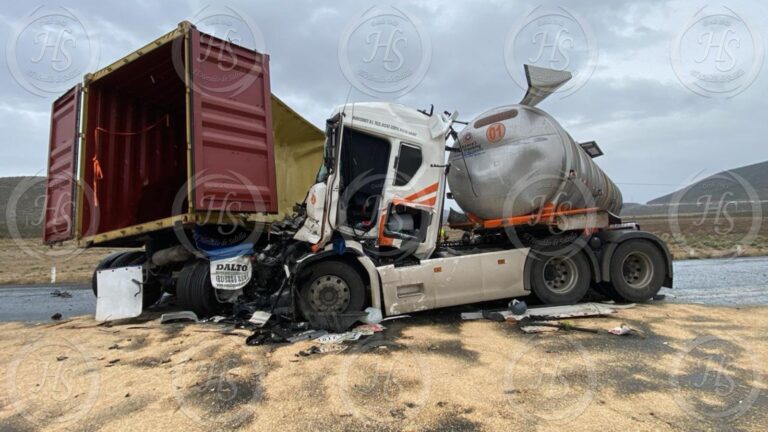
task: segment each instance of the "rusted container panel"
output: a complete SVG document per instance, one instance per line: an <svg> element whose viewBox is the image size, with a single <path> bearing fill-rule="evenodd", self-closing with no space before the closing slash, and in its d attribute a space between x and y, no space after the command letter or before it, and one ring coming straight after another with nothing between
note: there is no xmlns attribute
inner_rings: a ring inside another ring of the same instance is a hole
<svg viewBox="0 0 768 432"><path fill-rule="evenodd" d="M210 211L259 212L277 213L278 209L275 174L269 71L269 56L221 40L194 30L190 31L193 133L193 168L195 172L194 210Z"/></svg>
<svg viewBox="0 0 768 432"><path fill-rule="evenodd" d="M54 102L52 106L46 193L46 201L44 219L44 242L48 244L71 239L74 234L74 200L75 184L77 139L79 119L79 106L81 85L77 85Z"/></svg>

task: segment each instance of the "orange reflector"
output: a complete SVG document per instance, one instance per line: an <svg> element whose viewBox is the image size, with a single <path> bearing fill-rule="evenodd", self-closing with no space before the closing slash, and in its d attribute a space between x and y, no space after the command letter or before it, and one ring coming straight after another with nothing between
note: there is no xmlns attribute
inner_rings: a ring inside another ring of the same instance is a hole
<svg viewBox="0 0 768 432"><path fill-rule="evenodd" d="M498 259L497 262L500 265L506 264L504 263L506 262L505 259Z"/></svg>
<svg viewBox="0 0 768 432"><path fill-rule="evenodd" d="M440 273L442 271L442 267L435 267L434 270L435 273Z"/></svg>

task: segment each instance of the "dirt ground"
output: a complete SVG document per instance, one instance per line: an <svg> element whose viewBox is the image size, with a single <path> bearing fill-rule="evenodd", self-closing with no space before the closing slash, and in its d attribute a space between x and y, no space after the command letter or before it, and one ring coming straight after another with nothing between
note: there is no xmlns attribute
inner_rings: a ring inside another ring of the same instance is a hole
<svg viewBox="0 0 768 432"><path fill-rule="evenodd" d="M224 428L291 431L324 430L406 430L431 431L561 429L575 430L764 430L768 420L768 399L764 377L768 354L768 308L727 308L655 303L617 312L612 317L574 320L573 324L601 329L599 334L568 331L526 336L515 325L486 321L461 321L457 309L427 313L385 323L387 330L353 343L343 352L296 356L313 342L265 346L245 346L246 331L215 324L158 324L157 313L109 327L97 325L90 317L42 324L0 324L0 364L3 370L0 421L3 430L216 430ZM644 331L645 337L612 335L601 331L625 323Z"/></svg>
<svg viewBox="0 0 768 432"><path fill-rule="evenodd" d="M77 248L75 243L69 242L54 247L44 246L39 238L0 238L0 284L38 284L51 282L51 267L56 267L56 281L62 283L84 283L88 282L97 263L106 256L119 249L107 249L103 248L81 249Z"/></svg>

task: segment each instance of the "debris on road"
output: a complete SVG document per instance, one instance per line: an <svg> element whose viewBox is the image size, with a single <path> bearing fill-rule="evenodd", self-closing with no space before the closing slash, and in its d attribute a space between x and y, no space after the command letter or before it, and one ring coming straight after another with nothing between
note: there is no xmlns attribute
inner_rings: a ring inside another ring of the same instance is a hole
<svg viewBox="0 0 768 432"><path fill-rule="evenodd" d="M543 321L535 320L529 317L526 317L518 321L516 321L520 329L525 333L537 333L561 330L586 332L591 333L599 333L598 329L577 326L567 321L554 321L556 322L548 321Z"/></svg>
<svg viewBox="0 0 768 432"><path fill-rule="evenodd" d="M57 321L62 319L62 314L57 312L51 316L51 320Z"/></svg>
<svg viewBox="0 0 768 432"><path fill-rule="evenodd" d="M501 316L506 320L519 321L526 317L534 317L538 318L545 317L550 319L583 317L606 316L614 313L619 309L625 309L635 307L634 303L625 305L598 303L582 303L582 304L559 306L550 306L527 308L524 313L515 315L511 310L507 309L488 311L465 312L460 315L463 320L489 319L498 320L497 314Z"/></svg>
<svg viewBox="0 0 768 432"><path fill-rule="evenodd" d="M62 291L57 289L53 291L49 294L53 297L70 298L73 296L67 291Z"/></svg>
<svg viewBox="0 0 768 432"><path fill-rule="evenodd" d="M607 331L610 333L619 336L631 335L635 335L640 337L644 339L646 337L644 332L641 330L630 326L622 322L621 325L611 329Z"/></svg>
<svg viewBox="0 0 768 432"><path fill-rule="evenodd" d="M161 315L160 320L161 324L181 322L194 322L196 323L200 321L197 316L194 312L190 311L180 311L176 312L165 313Z"/></svg>

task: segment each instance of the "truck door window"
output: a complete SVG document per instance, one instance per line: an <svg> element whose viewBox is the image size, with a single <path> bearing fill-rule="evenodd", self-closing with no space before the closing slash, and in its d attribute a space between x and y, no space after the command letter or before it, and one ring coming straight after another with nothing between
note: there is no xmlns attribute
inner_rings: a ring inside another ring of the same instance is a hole
<svg viewBox="0 0 768 432"><path fill-rule="evenodd" d="M360 229L372 227L377 219L379 205L390 160L390 144L387 140L349 128L344 128L341 146L340 168L339 172L341 176L340 189L341 205L346 207L346 218L345 225Z"/></svg>
<svg viewBox="0 0 768 432"><path fill-rule="evenodd" d="M403 186L409 183L410 179L414 176L421 166L422 162L422 154L420 148L402 143L400 146L399 153L396 162L396 176L394 182L394 186Z"/></svg>
<svg viewBox="0 0 768 432"><path fill-rule="evenodd" d="M386 223L384 229L384 235L388 237L401 239L417 243L421 243L425 241L431 217L429 212L418 208L404 205L391 204L388 209Z"/></svg>

